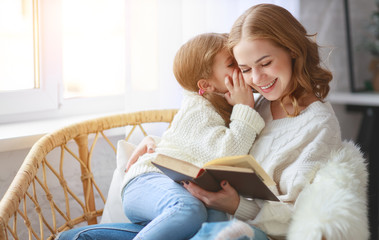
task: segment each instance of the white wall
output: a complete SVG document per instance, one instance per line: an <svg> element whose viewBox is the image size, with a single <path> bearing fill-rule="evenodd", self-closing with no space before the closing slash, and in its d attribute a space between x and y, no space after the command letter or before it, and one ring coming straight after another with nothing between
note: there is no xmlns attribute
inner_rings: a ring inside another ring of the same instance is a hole
<svg viewBox="0 0 379 240"><path fill-rule="evenodd" d="M349 79L347 45L346 38L345 18L343 4L343 0L321 0L317 1L309 0L302 0L300 3L300 20L310 34L317 33L317 41L322 47L322 54L325 64L332 72L334 77L331 86L332 90L330 94L337 91L348 92L350 91ZM355 68L357 86L362 86L364 80L371 77L370 73L367 69L367 64L371 57L368 52L360 51L357 54L357 45L362 39L363 35L359 37L368 21L370 14L375 7L374 0L370 1L350 0L351 14L351 26L355 46L354 49L356 55ZM349 139L356 140L358 133L362 116L361 112L352 112L346 111L346 106L339 104L333 104L334 109L340 122L343 139Z"/></svg>

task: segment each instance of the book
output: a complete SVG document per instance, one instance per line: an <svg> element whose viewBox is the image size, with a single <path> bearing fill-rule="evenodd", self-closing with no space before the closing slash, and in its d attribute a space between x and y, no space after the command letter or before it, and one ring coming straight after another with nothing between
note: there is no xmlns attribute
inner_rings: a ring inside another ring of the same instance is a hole
<svg viewBox="0 0 379 240"><path fill-rule="evenodd" d="M280 201L268 187L277 185L251 155L231 156L219 158L213 160L200 167L188 162L168 156L159 153L156 158L152 162L156 167L173 180L179 183L182 181L192 181L204 189L210 191L215 192L221 190L220 182L223 180L227 180L231 186L235 188L238 193L243 196L249 198L254 198L273 201Z"/></svg>

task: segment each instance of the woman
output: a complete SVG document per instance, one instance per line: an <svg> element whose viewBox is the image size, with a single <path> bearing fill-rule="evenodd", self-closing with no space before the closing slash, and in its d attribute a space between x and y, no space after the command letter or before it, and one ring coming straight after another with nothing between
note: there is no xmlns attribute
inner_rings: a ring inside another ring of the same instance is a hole
<svg viewBox="0 0 379 240"><path fill-rule="evenodd" d="M338 121L330 104L324 101L329 91L329 83L332 78L332 74L320 66L320 60L317 45L307 33L303 26L284 8L270 4L261 4L252 7L239 17L233 26L229 38L229 49L233 54L243 75L245 82L258 91L262 96L255 104L255 108L265 121L265 127L258 136L250 152L278 185L273 190L281 202L273 202L256 199L246 199L240 196L229 184L223 185L221 191L214 193L205 191L192 183L184 184L185 188L194 196L204 202L207 207L227 212L242 221L235 221L212 223L205 223L193 239L267 239L268 236L275 239L285 239L296 199L306 184L311 183L315 174L321 165L326 162L331 151L338 149L341 145L340 127ZM151 139L145 139L135 152L137 156L143 153L155 144Z"/></svg>
<svg viewBox="0 0 379 240"><path fill-rule="evenodd" d="M184 185L187 190L204 202L209 207L228 212L237 218L257 227L273 238L285 238L291 218L294 204L299 194L307 183L311 183L320 165L326 162L331 151L338 149L341 145L341 141L339 124L330 104L324 101L329 91L329 83L332 78L331 73L320 66L320 62L317 45L307 33L303 26L285 9L275 5L267 4L261 4L248 9L233 25L229 38L229 46L247 83L259 92L262 96L255 106L265 121L265 127L256 140L250 152L260 163L277 184L276 194L281 201L280 203L257 200L250 201L239 196L233 189L216 193L207 192L191 183ZM194 239L201 239L201 230Z"/></svg>

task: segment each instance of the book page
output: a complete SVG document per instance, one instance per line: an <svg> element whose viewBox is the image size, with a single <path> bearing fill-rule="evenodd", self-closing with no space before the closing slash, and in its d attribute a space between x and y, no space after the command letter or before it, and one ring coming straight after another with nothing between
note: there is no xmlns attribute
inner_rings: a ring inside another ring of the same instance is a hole
<svg viewBox="0 0 379 240"><path fill-rule="evenodd" d="M245 168L249 168L254 170L256 174L260 177L267 186L276 185L276 184L271 178L259 164L251 155L242 155L238 156L229 156L215 159L207 163L202 167L207 167L211 165L221 165L238 167Z"/></svg>
<svg viewBox="0 0 379 240"><path fill-rule="evenodd" d="M219 165L210 165L203 167L207 170L221 170L228 171L239 172L250 173L254 173L254 170L249 167L237 167L233 166Z"/></svg>
<svg viewBox="0 0 379 240"><path fill-rule="evenodd" d="M167 156L162 154L158 154L155 160L153 160L153 163L161 166L176 172L184 174L193 178L197 177L201 168L195 165L185 161Z"/></svg>

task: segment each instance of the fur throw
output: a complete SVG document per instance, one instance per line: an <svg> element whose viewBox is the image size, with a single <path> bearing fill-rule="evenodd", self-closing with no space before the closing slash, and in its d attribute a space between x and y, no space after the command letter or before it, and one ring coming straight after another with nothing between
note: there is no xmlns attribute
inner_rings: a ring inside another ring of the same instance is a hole
<svg viewBox="0 0 379 240"><path fill-rule="evenodd" d="M288 237L289 240L319 240L323 237L328 240L332 240L351 239L352 240L369 238L367 211L367 193L368 175L366 163L360 150L351 142L344 142L343 147L336 152L333 152L329 161L318 171L312 184L306 186L296 201L293 218L289 228Z"/></svg>

